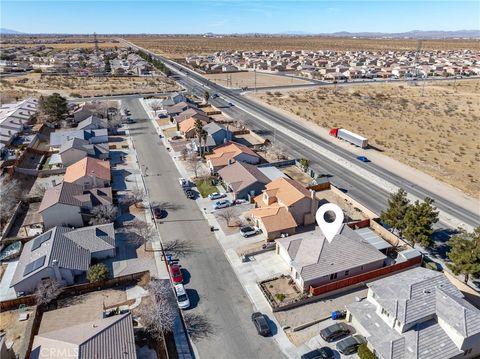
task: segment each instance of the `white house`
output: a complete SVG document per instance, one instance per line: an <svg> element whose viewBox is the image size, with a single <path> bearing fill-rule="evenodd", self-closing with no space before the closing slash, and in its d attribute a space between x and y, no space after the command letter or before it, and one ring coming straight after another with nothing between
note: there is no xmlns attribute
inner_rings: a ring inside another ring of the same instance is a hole
<svg viewBox="0 0 480 359"><path fill-rule="evenodd" d="M443 359L478 358L480 354L480 310L465 300L464 296L442 273L419 267L366 284L369 288L367 299L346 305L348 311L347 318L360 333L366 337L369 347L379 359Z"/></svg>

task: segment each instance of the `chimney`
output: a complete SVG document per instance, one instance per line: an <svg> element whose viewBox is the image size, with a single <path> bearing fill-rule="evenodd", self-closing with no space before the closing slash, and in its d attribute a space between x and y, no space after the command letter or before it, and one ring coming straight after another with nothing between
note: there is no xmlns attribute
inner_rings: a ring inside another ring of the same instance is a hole
<svg viewBox="0 0 480 359"><path fill-rule="evenodd" d="M92 183L93 188L96 188L97 186L97 181L95 171L93 171L95 170L91 171Z"/></svg>
<svg viewBox="0 0 480 359"><path fill-rule="evenodd" d="M54 271L55 279L60 282L61 280L62 282L62 277L60 273L60 271L58 265L58 260L54 259L52 262L52 266Z"/></svg>
<svg viewBox="0 0 480 359"><path fill-rule="evenodd" d="M316 193L315 191L311 189L310 192L311 201L311 205L310 214L311 212L312 216L315 216L316 213L318 208L318 200L315 195Z"/></svg>

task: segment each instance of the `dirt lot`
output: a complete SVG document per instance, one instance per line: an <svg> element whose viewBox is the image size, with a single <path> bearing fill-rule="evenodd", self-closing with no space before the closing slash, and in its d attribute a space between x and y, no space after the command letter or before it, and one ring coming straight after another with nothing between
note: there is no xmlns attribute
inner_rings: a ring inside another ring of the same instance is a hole
<svg viewBox="0 0 480 359"><path fill-rule="evenodd" d="M307 186L311 183L312 179L312 178L295 165L291 165L289 166L281 167L280 170L288 176L293 179L299 182L305 186Z"/></svg>
<svg viewBox="0 0 480 359"><path fill-rule="evenodd" d="M95 44L93 41L93 37L87 38L60 38L56 39L52 38L45 38L33 37L29 37L21 38L17 37L13 39L2 39L0 47L13 47L17 46L30 47L42 45L52 48L61 50L77 48L94 48ZM98 44L99 48L107 48L120 47L120 43L110 38L103 39L98 36Z"/></svg>
<svg viewBox="0 0 480 359"><path fill-rule="evenodd" d="M293 92L284 92L280 95L270 94L258 94L256 98L272 106L288 112L298 118L305 119L319 125L325 129L336 127L343 127L369 138L369 143L385 153L384 154L429 174L470 194L480 195L480 187L478 165L480 158L480 146L478 139L480 132L480 80L467 80L465 81L428 81L415 86L406 83L325 87L319 89Z"/></svg>
<svg viewBox="0 0 480 359"><path fill-rule="evenodd" d="M64 96L74 96L79 93L83 96L88 96L142 92L160 92L175 91L179 89L179 86L162 76L152 77L90 77L68 76L41 76L41 74L28 74L28 75L9 78L4 78L0 80L2 87L2 91L1 98L2 102L7 102L9 98L14 100L16 96L21 98L33 95L48 95L54 92L57 92Z"/></svg>
<svg viewBox="0 0 480 359"><path fill-rule="evenodd" d="M239 88L246 87L253 88L255 85L255 76L254 72L236 72L238 73L220 74L208 74L203 76L223 86L227 87L227 78L231 78L231 84L227 88ZM296 85L307 84L309 82L290 77L276 75L256 72L256 86L259 88L266 87L281 86Z"/></svg>
<svg viewBox="0 0 480 359"><path fill-rule="evenodd" d="M13 349L15 353L18 353L21 346L22 346L23 338L25 338L25 331L29 322L29 321L33 320L33 310L30 308L28 308L24 311L16 310L12 310L4 311L0 313L0 332L6 332L6 343L13 342ZM29 319L25 321L19 321L19 315L22 313L29 313Z"/></svg>
<svg viewBox="0 0 480 359"><path fill-rule="evenodd" d="M233 51L284 50L333 50L337 51L356 50L387 50L417 49L417 40L413 39L363 39L324 37L239 37L205 38L201 36L132 36L125 39L143 47L171 58L183 58L189 54L210 54L217 51ZM423 49L464 49L477 47L479 43L475 40L423 40Z"/></svg>

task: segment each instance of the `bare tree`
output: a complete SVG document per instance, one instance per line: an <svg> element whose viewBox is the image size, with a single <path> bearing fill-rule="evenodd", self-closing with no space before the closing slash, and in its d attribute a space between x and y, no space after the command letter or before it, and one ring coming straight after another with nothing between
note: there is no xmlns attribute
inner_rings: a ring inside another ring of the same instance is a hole
<svg viewBox="0 0 480 359"><path fill-rule="evenodd" d="M275 144L272 144L269 150L276 158L278 160L284 160L288 159L288 151L285 146L282 145L277 143L273 143Z"/></svg>
<svg viewBox="0 0 480 359"><path fill-rule="evenodd" d="M154 228L152 225L144 221L139 220L135 220L128 224L128 237L131 243L136 244L134 245L139 245L143 244L146 250L146 243L154 239L156 235Z"/></svg>
<svg viewBox="0 0 480 359"><path fill-rule="evenodd" d="M187 163L187 168L194 173L195 178L199 177L198 176L199 169L200 169L202 164L200 159L199 158L196 154L192 154Z"/></svg>
<svg viewBox="0 0 480 359"><path fill-rule="evenodd" d="M156 112L163 109L163 104L161 100L154 100L149 103L150 108L155 112L155 115L158 113Z"/></svg>
<svg viewBox="0 0 480 359"><path fill-rule="evenodd" d="M233 225L238 226L240 221L236 213L235 209L231 208L226 208L218 213L217 215L221 220L225 221L228 227L235 226ZM234 223L234 225L231 224Z"/></svg>
<svg viewBox="0 0 480 359"><path fill-rule="evenodd" d="M164 251L174 256L175 257L187 256L193 253L195 253L195 249L193 244L191 241L187 240L176 239L174 240L168 241L163 244L163 247Z"/></svg>
<svg viewBox="0 0 480 359"><path fill-rule="evenodd" d="M46 191L47 187L45 184L37 183L33 188L31 194L35 197L42 198L44 195Z"/></svg>
<svg viewBox="0 0 480 359"><path fill-rule="evenodd" d="M204 338L206 338L215 333L215 327L210 321L208 317L202 314L194 313L185 313L184 318L188 334L193 340L198 340Z"/></svg>
<svg viewBox="0 0 480 359"><path fill-rule="evenodd" d="M152 299L153 303L148 304L142 303L139 309L139 314L146 329L155 339L162 339L164 334L173 330L175 319L178 314L178 310L172 289L169 280L151 280L147 287Z"/></svg>
<svg viewBox="0 0 480 359"><path fill-rule="evenodd" d="M187 148L183 148L181 152L181 158L184 162L185 160L186 162L187 156L189 152Z"/></svg>
<svg viewBox="0 0 480 359"><path fill-rule="evenodd" d="M236 120L235 122L235 126L240 129L242 130L245 129L246 126L244 121L242 120Z"/></svg>
<svg viewBox="0 0 480 359"><path fill-rule="evenodd" d="M139 187L136 187L131 191L124 197L121 199L121 203L128 206L135 205L138 209L138 204L142 202L145 198L145 193L143 189Z"/></svg>
<svg viewBox="0 0 480 359"><path fill-rule="evenodd" d="M18 202L22 197L22 189L20 183L15 179L11 179L11 180L6 177L2 177L0 180L0 225L3 226L8 220L12 215L14 209Z"/></svg>
<svg viewBox="0 0 480 359"><path fill-rule="evenodd" d="M37 305L47 305L58 297L62 291L60 284L57 280L51 279L42 280L38 285L34 294Z"/></svg>
<svg viewBox="0 0 480 359"><path fill-rule="evenodd" d="M118 214L118 209L114 206L110 204L106 205L102 205L93 207L91 211L92 217L89 221L89 225L97 225L109 223L113 222L117 218Z"/></svg>

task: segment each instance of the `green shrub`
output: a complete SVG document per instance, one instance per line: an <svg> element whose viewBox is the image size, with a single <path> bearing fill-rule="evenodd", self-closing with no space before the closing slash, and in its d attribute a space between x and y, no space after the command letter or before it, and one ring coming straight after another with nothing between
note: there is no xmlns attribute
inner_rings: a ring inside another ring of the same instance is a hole
<svg viewBox="0 0 480 359"><path fill-rule="evenodd" d="M284 299L286 298L285 294L279 293L281 294L276 294L275 297L280 301L286 300Z"/></svg>
<svg viewBox="0 0 480 359"><path fill-rule="evenodd" d="M377 358L370 350L367 346L367 344L363 344L359 346L357 353L360 359L377 359Z"/></svg>
<svg viewBox="0 0 480 359"><path fill-rule="evenodd" d="M91 265L87 272L87 279L89 282L93 282L102 281L108 279L109 275L109 271L105 264L101 263Z"/></svg>

